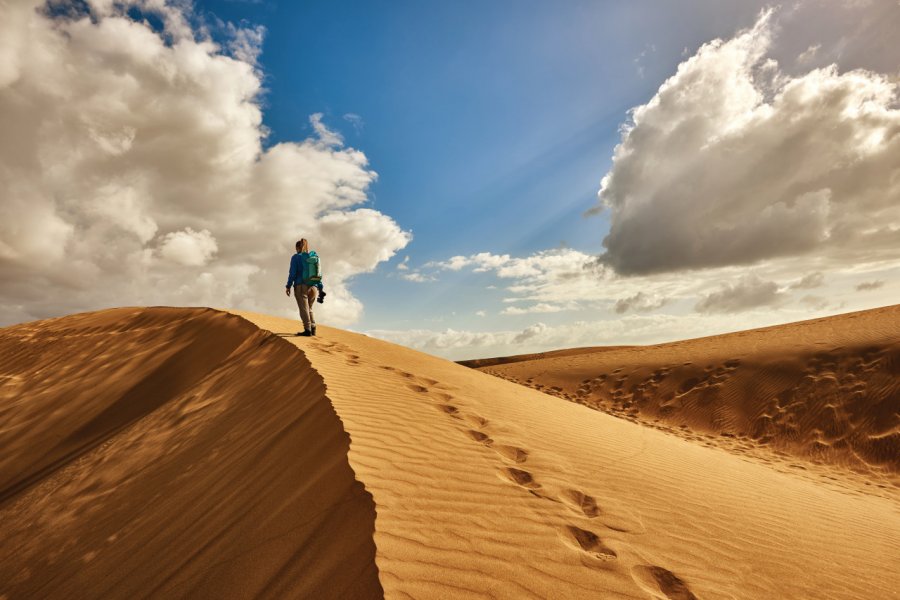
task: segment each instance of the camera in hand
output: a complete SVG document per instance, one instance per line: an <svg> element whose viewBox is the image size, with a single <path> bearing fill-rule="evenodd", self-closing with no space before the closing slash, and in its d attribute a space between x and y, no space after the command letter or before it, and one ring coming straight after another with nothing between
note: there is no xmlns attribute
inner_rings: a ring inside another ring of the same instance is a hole
<svg viewBox="0 0 900 600"><path fill-rule="evenodd" d="M317 301L320 303L324 303L325 296L326 294L324 290L320 290L318 296Z"/></svg>

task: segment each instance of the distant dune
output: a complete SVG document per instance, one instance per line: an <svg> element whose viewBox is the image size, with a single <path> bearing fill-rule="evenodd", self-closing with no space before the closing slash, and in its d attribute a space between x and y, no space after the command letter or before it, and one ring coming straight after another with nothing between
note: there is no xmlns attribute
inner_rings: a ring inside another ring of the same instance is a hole
<svg viewBox="0 0 900 600"><path fill-rule="evenodd" d="M114 310L26 324L0 331L0 598L182 598L641 598L646 599L891 598L900 587L900 499L870 493L835 471L832 479L776 471L767 464L618 418L441 359L361 335L321 326L317 338L285 337L298 328L295 321L255 314L160 308Z"/></svg>
<svg viewBox="0 0 900 600"><path fill-rule="evenodd" d="M549 353L525 361L493 359L494 363L480 368L487 372L609 413L644 422L665 423L689 435L701 432L741 440L807 460L842 465L885 477L900 486L900 305L760 329L644 347L602 348L595 352Z"/></svg>
<svg viewBox="0 0 900 600"><path fill-rule="evenodd" d="M539 353L515 355L511 356L457 361L460 364L472 368L480 368L504 364L548 358L554 358L572 356L583 354L590 354L631 347L629 346L607 346L603 347L585 347L550 351Z"/></svg>

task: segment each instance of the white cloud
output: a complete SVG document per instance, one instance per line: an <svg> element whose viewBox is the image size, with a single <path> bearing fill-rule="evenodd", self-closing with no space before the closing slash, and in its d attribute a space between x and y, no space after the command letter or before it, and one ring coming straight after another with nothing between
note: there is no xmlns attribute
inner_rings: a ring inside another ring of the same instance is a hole
<svg viewBox="0 0 900 600"><path fill-rule="evenodd" d="M55 19L41 10L42 0L7 2L0 26L0 225L0 276L7 282L0 293L0 321L7 323L117 304L217 305L279 313L296 311L282 291L294 242L305 235L322 256L328 299L318 310L323 319L343 326L358 318L364 308L347 287L353 276L370 271L407 244L412 237L388 217L371 208L360 208L376 175L362 152L346 146L319 114L311 115L312 138L263 148L265 130L260 109L261 77L256 62L263 33L261 27L231 27L223 47L209 39L203 28L192 28L183 2L144 1L94 2ZM162 20L164 32L127 16L133 6Z"/></svg>
<svg viewBox="0 0 900 600"><path fill-rule="evenodd" d="M782 299L782 295L777 284L772 281L765 281L755 275L748 275L733 283L726 283L720 289L705 296L696 304L696 310L705 313L734 313L761 306L772 305Z"/></svg>
<svg viewBox="0 0 900 600"><path fill-rule="evenodd" d="M226 24L227 30L231 37L228 43L228 47L233 57L240 61L256 66L258 66L258 58L261 53L266 30L264 26L248 27L238 27L231 23Z"/></svg>
<svg viewBox="0 0 900 600"><path fill-rule="evenodd" d="M538 252L527 257L512 257L508 254L496 255L489 252L476 253L469 256L455 256L445 261L432 262L424 265L431 268L454 271L459 271L468 266L475 273L495 272L498 277L508 279L536 278L543 277L558 280L580 276L593 266L596 257L571 249L552 249Z"/></svg>
<svg viewBox="0 0 900 600"><path fill-rule="evenodd" d="M801 64L806 64L812 62L816 57L818 53L821 48L821 44L816 44L810 46L803 52L797 57L797 62Z"/></svg>
<svg viewBox="0 0 900 600"><path fill-rule="evenodd" d="M168 233L162 239L160 246L160 255L164 258L185 266L205 266L218 250L217 242L208 230L195 231L189 227L182 231Z"/></svg>
<svg viewBox="0 0 900 600"><path fill-rule="evenodd" d="M405 256L402 262L396 265L396 269L400 271L399 276L401 279L417 283L423 283L437 281L435 275L422 273L419 269L410 270L409 262L411 257Z"/></svg>
<svg viewBox="0 0 900 600"><path fill-rule="evenodd" d="M548 332L549 328L546 324L538 322L538 323L528 327L520 333L515 336L512 341L515 344L520 344L538 337Z"/></svg>
<svg viewBox="0 0 900 600"><path fill-rule="evenodd" d="M900 259L900 134L900 93L897 78L865 70L841 72L834 65L795 76L785 74L768 55L773 35L772 12L767 10L753 27L728 40L710 41L684 62L649 102L632 110L632 119L614 153L613 166L602 182L600 196L612 219L603 260L622 274L642 274L729 265L744 265L768 259L815 254L840 265L864 258Z"/></svg>
<svg viewBox="0 0 900 600"><path fill-rule="evenodd" d="M354 129L357 133L361 132L364 128L365 124L363 119L360 115L353 113L347 113L343 115L343 119L351 124Z"/></svg>
<svg viewBox="0 0 900 600"><path fill-rule="evenodd" d="M644 61L647 56L656 52L656 46L653 44L648 44L641 52L638 56L634 58L632 62L634 63L639 78L643 79L645 76L645 72Z"/></svg>
<svg viewBox="0 0 900 600"><path fill-rule="evenodd" d="M648 315L628 315L624 317L573 322L554 326L539 322L520 330L507 330L490 332L449 329L438 331L422 329L400 331L396 330L371 330L366 333L375 337L455 360L538 352L552 349L591 346L644 344L678 340L794 321L807 317L809 313L807 309L774 313L766 308L745 313L740 324L736 323L733 316L728 314Z"/></svg>
<svg viewBox="0 0 900 600"><path fill-rule="evenodd" d="M617 300L615 304L615 312L619 314L623 314L629 311L642 312L649 312L660 308L669 302L670 299L657 296L657 295L648 294L643 291L640 291L629 297Z"/></svg>
<svg viewBox="0 0 900 600"><path fill-rule="evenodd" d="M434 278L429 276L424 275L419 272L413 272L403 273L399 276L405 280L418 283L423 283L427 282L434 281Z"/></svg>
<svg viewBox="0 0 900 600"><path fill-rule="evenodd" d="M327 128L322 121L323 113L316 113L310 116L310 122L318 138L320 145L331 147L340 147L343 143L343 139L340 134Z"/></svg>
<svg viewBox="0 0 900 600"><path fill-rule="evenodd" d="M569 310L576 309L578 305L566 305L543 303L538 303L533 305L522 307L511 306L504 309L500 314L511 315L519 315L539 313L554 313Z"/></svg>
<svg viewBox="0 0 900 600"><path fill-rule="evenodd" d="M425 268L431 268L444 270L457 271L461 270L466 266L470 264L468 258L464 256L454 256L446 261L425 263Z"/></svg>

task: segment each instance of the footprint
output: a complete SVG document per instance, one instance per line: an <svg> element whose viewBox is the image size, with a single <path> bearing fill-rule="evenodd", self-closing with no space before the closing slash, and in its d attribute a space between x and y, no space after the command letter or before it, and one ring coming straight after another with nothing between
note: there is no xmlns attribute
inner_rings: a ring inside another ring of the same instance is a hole
<svg viewBox="0 0 900 600"><path fill-rule="evenodd" d="M565 529L567 537L576 544L583 551L597 558L604 560L611 560L617 558L616 552L604 544L600 538L593 532L569 525Z"/></svg>
<svg viewBox="0 0 900 600"><path fill-rule="evenodd" d="M561 494L564 501L574 509L582 513L589 518L597 517L600 513L600 509L596 502L595 498L580 491L576 490L566 490Z"/></svg>
<svg viewBox="0 0 900 600"><path fill-rule="evenodd" d="M489 421L478 415L472 414L463 415L463 419L477 427L482 428L486 427L489 423Z"/></svg>
<svg viewBox="0 0 900 600"><path fill-rule="evenodd" d="M412 384L407 386L408 388L409 389L415 392L420 393L427 393L430 389L426 387L421 385L416 384Z"/></svg>
<svg viewBox="0 0 900 600"><path fill-rule="evenodd" d="M527 471L511 467L507 467L501 471L501 472L505 478L525 488L532 490L541 488L541 485L534 481L532 474Z"/></svg>
<svg viewBox="0 0 900 600"><path fill-rule="evenodd" d="M455 418L459 418L459 409L452 405L442 404L437 406L438 409Z"/></svg>
<svg viewBox="0 0 900 600"><path fill-rule="evenodd" d="M662 567L650 565L639 565L632 568L632 575L636 583L645 590L657 596L661 593L667 600L698 600L685 583L672 572Z"/></svg>
<svg viewBox="0 0 900 600"><path fill-rule="evenodd" d="M409 372L404 371L396 370L398 374L407 379L414 380L418 382L424 383L426 385L431 386L439 383L437 380L421 377Z"/></svg>
<svg viewBox="0 0 900 600"><path fill-rule="evenodd" d="M520 464L526 462L529 454L526 450L514 446L504 445L499 445L492 448L503 457Z"/></svg>
<svg viewBox="0 0 900 600"><path fill-rule="evenodd" d="M472 430L468 430L466 433L474 440L484 444L484 445L489 446L493 444L493 440L487 435L479 431Z"/></svg>

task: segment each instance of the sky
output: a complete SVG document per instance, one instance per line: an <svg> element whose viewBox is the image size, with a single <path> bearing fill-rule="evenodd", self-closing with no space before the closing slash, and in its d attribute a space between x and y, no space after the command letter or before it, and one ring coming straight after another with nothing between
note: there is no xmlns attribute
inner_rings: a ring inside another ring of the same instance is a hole
<svg viewBox="0 0 900 600"><path fill-rule="evenodd" d="M306 236L321 256L328 298L316 307L318 322L348 328L455 360L577 346L655 343L800 320L896 303L900 279L900 6L895 0L802 0L777 4L738 0L649 1L329 2L110 0L0 0L0 278L0 326L125 304L232 307L296 317L296 305L282 293L294 241Z"/></svg>

